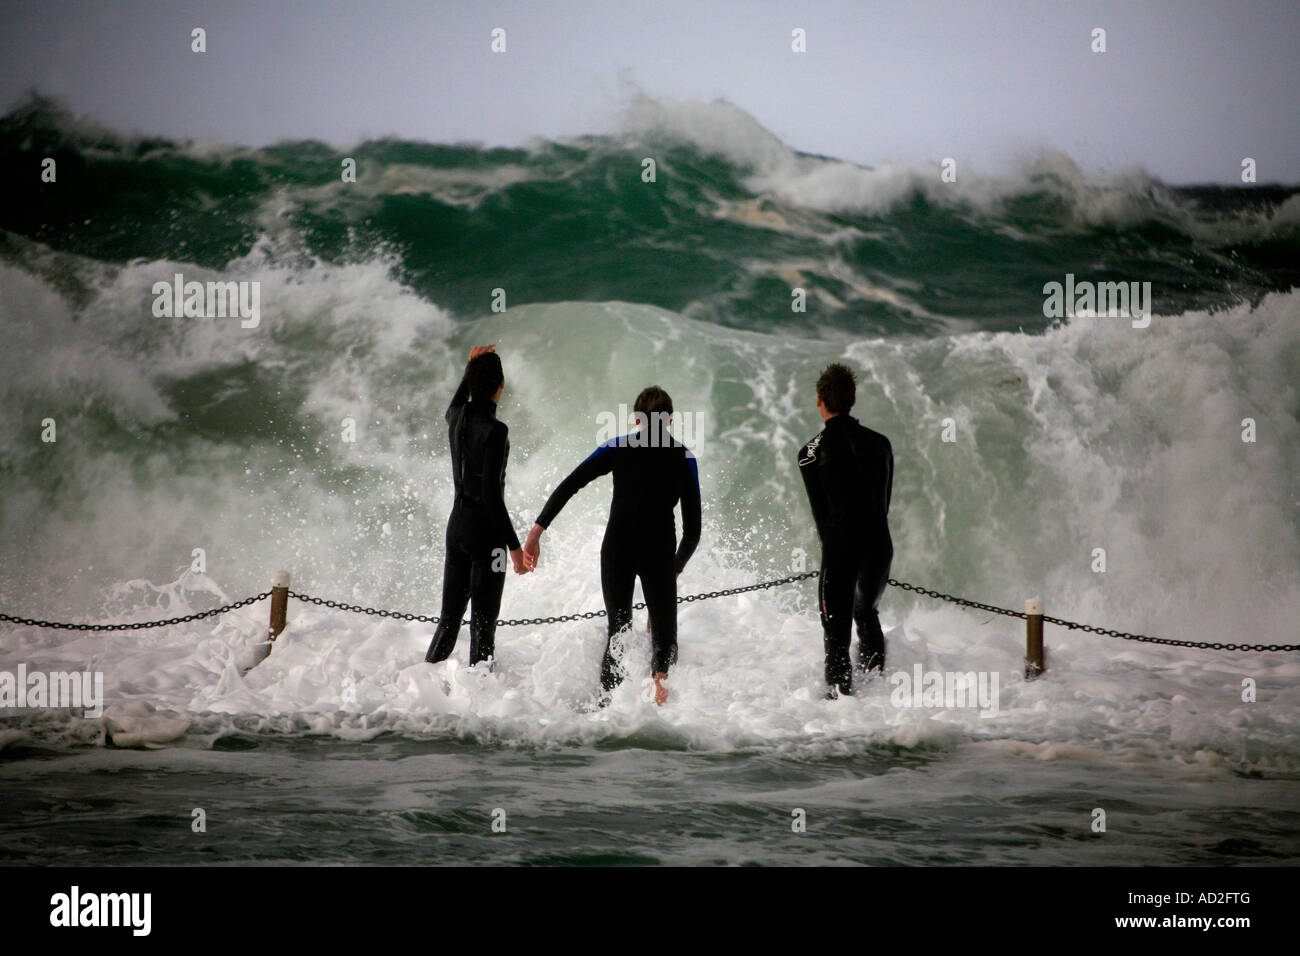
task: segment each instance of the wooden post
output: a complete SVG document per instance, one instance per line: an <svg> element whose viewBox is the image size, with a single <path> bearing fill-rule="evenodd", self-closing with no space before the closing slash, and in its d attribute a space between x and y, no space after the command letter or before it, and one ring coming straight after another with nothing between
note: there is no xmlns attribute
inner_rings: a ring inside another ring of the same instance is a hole
<svg viewBox="0 0 1300 956"><path fill-rule="evenodd" d="M1026 599L1025 606L1027 633L1027 646L1025 664L1025 680L1032 680L1042 675L1046 670L1043 628L1044 602L1041 598Z"/></svg>
<svg viewBox="0 0 1300 956"><path fill-rule="evenodd" d="M271 596L269 638L272 644L286 626L286 620L290 581L290 573L284 570L273 573Z"/></svg>

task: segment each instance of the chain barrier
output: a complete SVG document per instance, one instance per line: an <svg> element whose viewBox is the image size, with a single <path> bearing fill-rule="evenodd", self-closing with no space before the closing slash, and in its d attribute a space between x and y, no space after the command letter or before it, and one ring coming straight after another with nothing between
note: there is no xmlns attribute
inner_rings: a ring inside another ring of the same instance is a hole
<svg viewBox="0 0 1300 956"><path fill-rule="evenodd" d="M329 608L436 625L440 622L440 617L388 611L331 601L291 591L290 596L298 600ZM678 597L677 603L687 603L766 589L817 576L820 572L807 572L780 579L735 588ZM608 612L600 610L541 618L499 619L496 626L532 626L562 623L606 617ZM638 610L647 607L643 601L632 606ZM467 625L470 621L462 621L462 625Z"/></svg>
<svg viewBox="0 0 1300 956"><path fill-rule="evenodd" d="M959 605L1002 615L1024 619L1028 616L1025 613L969 600L919 586L897 581L892 578L888 580L888 584L895 587Z"/></svg>
<svg viewBox="0 0 1300 956"><path fill-rule="evenodd" d="M1078 630L1104 636L1145 643L1171 646L1218 650L1267 652L1300 650L1300 644L1258 644L1206 643L1141 635L1093 626L1044 615L1043 622L1057 625L1072 630ZM890 579L890 585L937 599L988 612L1023 619L1029 617L1025 612L1008 609L972 601L930 589Z"/></svg>
<svg viewBox="0 0 1300 956"><path fill-rule="evenodd" d="M1044 615L1043 622L1087 633L1150 644L1216 650L1261 652L1300 651L1300 644L1259 644L1209 643L1153 637L1093 626ZM0 621L45 628L96 632L132 630L167 626L210 618L257 602L271 596L269 591L219 608L167 620L121 624L97 624L85 625L28 619L0 613ZM332 609L434 625L439 623L439 617L377 609L320 598L289 590L289 596L304 602ZM1026 613L970 600L890 578L888 584L903 590L973 609L1026 620ZM677 604L689 603L773 588L818 576L820 572L812 571L745 586L677 597ZM599 610L539 618L503 619L497 621L498 626L540 626L606 617L607 611ZM645 609L645 602L638 602L633 609Z"/></svg>
<svg viewBox="0 0 1300 956"><path fill-rule="evenodd" d="M99 632L133 630L161 627L201 620L231 611L257 602L271 596L269 590L252 597L221 607L180 617L156 621L137 622L122 624L80 624L45 621L12 616L0 612L0 620L23 625L56 629Z"/></svg>
<svg viewBox="0 0 1300 956"><path fill-rule="evenodd" d="M1216 642L1208 643L1161 638L1135 634L1068 621L1044 615L1043 621L1061 626L1071 630L1079 630L1099 635L1133 641L1171 646L1218 650L1268 652L1300 650L1300 644L1241 644Z"/></svg>

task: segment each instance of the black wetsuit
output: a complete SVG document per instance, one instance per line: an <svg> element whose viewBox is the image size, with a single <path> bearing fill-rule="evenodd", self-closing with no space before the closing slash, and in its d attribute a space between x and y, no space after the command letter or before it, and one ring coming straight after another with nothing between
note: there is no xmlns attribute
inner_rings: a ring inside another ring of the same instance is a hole
<svg viewBox="0 0 1300 956"><path fill-rule="evenodd" d="M651 625L653 646L653 673L666 673L677 658L676 621L676 575L681 572L700 541L701 506L696 459L693 453L669 434L664 441L643 443L638 432L605 441L553 491L536 523L546 529L577 490L601 475L613 472L613 498L601 552L602 589L608 618L608 637L602 664L601 684L607 692L623 679L610 651L610 638L631 624L635 578L640 577ZM681 500L684 532L679 545L676 539L674 507Z"/></svg>
<svg viewBox="0 0 1300 956"><path fill-rule="evenodd" d="M509 450L508 427L495 417L496 405L489 396L470 397L467 384L463 379L446 413L455 492L454 502L447 528L442 605L438 625L425 659L435 663L448 657L455 647L466 606L472 599L470 665L493 657L496 625L510 552L520 546L504 502L505 471Z"/></svg>
<svg viewBox="0 0 1300 956"><path fill-rule="evenodd" d="M885 645L876 607L888 581L893 549L887 518L892 488L893 458L889 440L845 413L828 418L823 431L800 450L798 461L822 544L822 563L819 592L826 662L824 675L829 686L845 693L852 693L852 671L849 654L853 621L858 625L860 670L884 669Z"/></svg>

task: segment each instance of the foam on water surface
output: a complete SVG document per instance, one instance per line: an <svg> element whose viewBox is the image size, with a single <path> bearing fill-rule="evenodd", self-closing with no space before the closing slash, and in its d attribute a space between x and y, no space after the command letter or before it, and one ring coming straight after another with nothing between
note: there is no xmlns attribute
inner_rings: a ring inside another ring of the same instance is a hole
<svg viewBox="0 0 1300 956"><path fill-rule="evenodd" d="M1045 595L1048 614L1201 642L1291 642L1300 612L1296 402L1292 373L1300 360L1296 294L1270 296L1258 307L1157 318L1140 332L1117 320L1076 319L1042 335L968 333L935 340L837 341L722 329L660 309L614 302L522 306L459 330L374 267L321 267L267 299L266 334L233 353L219 342L238 333L198 322L140 353L135 329L108 333L102 348L123 364L86 394L112 417L61 406L73 430L99 429L99 441L61 444L59 478L44 490L25 484L22 470L6 479L34 508L4 512L8 529L29 547L4 569L6 607L91 620L136 621L181 615L264 589L271 569L290 568L295 588L323 598L437 614L443 525L450 498L441 410L471 341L500 341L509 387L500 415L512 428L508 503L521 530L559 479L597 443L598 411L613 414L647 382L662 383L693 422L705 502L705 541L679 584L684 594L737 586L815 565L815 547L793 457L818 426L808 401L817 368L842 355L863 372L858 415L893 439L897 465L892 513L898 577L1014 608L1029 594ZM871 747L940 748L1009 739L1037 749L1005 751L1031 758L1091 753L1289 773L1297 768L1293 655L1250 655L1147 647L1048 627L1049 679L1024 684L1020 624L887 591L882 614L892 627L889 670L998 671L1001 714L895 708L883 683L845 701L821 701L821 643L809 583L681 607L681 662L672 675L672 703L661 711L641 698L648 644L642 617L628 647L633 675L606 709L591 709L604 633L601 621L499 629L496 673L421 662L431 629L291 603L290 624L265 662L265 604L165 631L77 634L17 627L0 634L0 668L102 669L109 706L141 703L188 717L192 736L235 726L340 736L455 733L531 747L653 737L667 746L723 751L754 748L818 755ZM502 617L541 617L601 608L597 555L610 489L600 482L578 495L544 540L541 571L508 579ZM81 362L35 324L60 315L60 299L21 278L33 315L26 389L10 396L34 414L54 393L66 361ZM122 432L207 417L212 423L153 448ZM209 573L162 577L157 570L201 543L209 557ZM74 721L41 718L23 731L45 742L86 737ZM345 306L359 291L390 300L400 323ZM349 410L365 427L361 446L340 444L332 433ZM223 391L267 399L218 420ZM149 277L107 284L106 308ZM1254 416L1265 440L1243 444L1240 418ZM1107 548L1107 572L1089 569L1095 546ZM1242 679L1257 682L1259 702L1241 702ZM241 377L252 367L285 374L262 381ZM961 440L941 441L945 419L954 420ZM31 587L36 579L65 582L57 591Z"/></svg>

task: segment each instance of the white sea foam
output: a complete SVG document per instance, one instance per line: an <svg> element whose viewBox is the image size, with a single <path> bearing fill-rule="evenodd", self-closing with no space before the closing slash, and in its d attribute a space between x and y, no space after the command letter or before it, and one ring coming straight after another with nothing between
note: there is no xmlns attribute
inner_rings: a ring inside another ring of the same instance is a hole
<svg viewBox="0 0 1300 956"><path fill-rule="evenodd" d="M509 387L500 414L512 429L509 500L518 528L527 528L551 487L595 444L600 415L653 381L672 392L678 410L706 413L713 426L698 452L705 498L705 541L680 583L688 594L789 574L795 549L816 550L793 456L819 426L810 401L817 369L840 356L862 371L858 414L895 443L895 576L1004 606L1042 593L1052 614L1197 641L1292 642L1300 607L1297 525L1297 294L1268 296L1258 307L1156 318L1145 331L1102 319L1078 319L1038 336L973 333L928 341L828 342L721 329L658 309L616 303L525 306L461 329L392 280L381 263L282 271L251 259L230 269L270 284L257 336L205 322L152 328L142 290L172 263L136 263L100 289L98 302L76 316L41 283L8 269L0 277L31 317L22 391L10 393L28 421L48 402L78 437L58 446L58 482L46 493L9 478L29 514L5 510L7 539L27 543L4 567L3 606L28 612L46 580L46 609L125 621L170 616L263 589L271 569L290 567L295 588L329 598L437 614L442 526L450 499L440 414L470 342L500 342ZM641 698L649 644L641 617L629 648L634 675L605 710L590 711L604 638L600 621L500 629L496 673L466 669L464 637L453 663L422 664L431 629L291 603L290 625L264 663L265 604L163 631L76 634L17 627L0 631L0 668L94 662L119 724L139 704L184 720L187 746L235 727L367 737L382 732L452 732L538 745L628 736L705 749L768 748L812 756L867 747L949 748L984 742L1033 759L1125 759L1296 770L1294 656L1156 648L1049 628L1049 679L1028 685L1019 676L1024 643L1020 622L886 593L891 668L1000 672L1000 714L893 708L883 683L850 700L821 701L821 642L809 584L683 606L671 706L660 710ZM544 539L541 571L508 581L503 617L567 614L601 607L597 552L610 489L599 483L578 495ZM197 413L227 393L269 402L270 421L237 428L225 414L172 436L165 451L142 451L123 439ZM367 441L316 457L295 436L318 426L332 431L349 411L368 427ZM20 729L36 741L83 740L98 730L67 716L34 720ZM100 362L85 359L88 338L66 330L99 315ZM121 725L122 739L154 744L175 728ZM59 397L96 395L112 426ZM197 545L208 550L207 574L177 574ZM203 383L202 401L186 400L172 383ZM1241 417L1257 419L1258 442L1241 442ZM1093 547L1107 549L1106 574L1089 570ZM71 351L40 330L61 320ZM955 419L959 441L941 442L943 419ZM10 453L23 454L26 432L8 435ZM1241 701L1245 678L1258 685L1258 702ZM251 367L273 386L238 378Z"/></svg>

